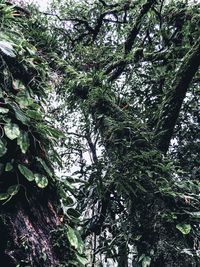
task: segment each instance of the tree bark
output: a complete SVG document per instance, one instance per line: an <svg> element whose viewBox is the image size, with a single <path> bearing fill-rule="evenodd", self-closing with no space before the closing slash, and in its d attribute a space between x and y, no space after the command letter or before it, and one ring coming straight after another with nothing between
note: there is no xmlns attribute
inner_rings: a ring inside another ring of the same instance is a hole
<svg viewBox="0 0 200 267"><path fill-rule="evenodd" d="M199 38L195 44L184 58L182 63L178 70L174 80L172 83L171 88L169 88L164 100L162 106L159 119L156 127L155 134L156 135L155 139L158 149L165 153L166 153L169 147L170 141L173 135L174 130L176 123L178 117L184 100L190 84L195 75L199 68L200 62L200 40Z"/></svg>
<svg viewBox="0 0 200 267"><path fill-rule="evenodd" d="M1 65L0 76L0 94L1 101L0 106L8 109L6 114L0 115L0 140L6 146L5 153L0 155L0 193L4 195L11 186L18 186L20 191L12 195L4 202L1 198L0 205L0 259L3 267L20 267L25 266L30 267L57 266L61 266L61 262L64 258L61 252L60 256L54 245L54 233L58 230L61 225L58 213L59 201L56 185L53 178L53 170L52 166L47 166L49 162L46 157L46 151L51 146L47 136L42 138L36 126L38 119L28 117L27 112L28 108L34 112L39 114L39 107L35 112L33 107L21 108L16 98L18 93L26 89L28 93L24 95L36 105L35 96L41 97L42 93L39 83L46 82L37 69L26 65L26 60L31 55L24 52L29 43L25 44L25 36L20 34L23 30L22 25L28 32L28 24L22 23L21 17L26 20L30 16L30 12L24 8L13 6L14 9L6 8L6 5L11 5L8 0L5 5L1 3L1 28L4 29L4 35L8 34L10 40L7 53L1 49L0 54L0 61ZM48 175L48 186L43 189L39 188L34 182L33 179L29 179L20 173L19 168L19 163L29 170L29 175L33 171L45 177ZM20 133L27 140L19 146L17 134L14 138L8 136L5 131L5 126L8 121L15 125ZM37 157L45 161L46 167L52 175L47 174L43 168L35 162ZM15 29L17 34L18 42L16 45L17 49L11 46L15 43ZM9 162L11 166L11 170L6 170L6 166ZM17 48L22 52L22 55L18 55ZM20 85L16 86L14 84L20 81ZM23 52L20 49L24 45ZM8 54L9 49L13 52ZM18 19L14 19L16 15ZM37 79L37 83L33 82Z"/></svg>
<svg viewBox="0 0 200 267"><path fill-rule="evenodd" d="M59 266L60 261L59 256L55 250L54 247L52 235L54 231L56 231L61 224L56 208L55 192L48 190L36 191L26 195L22 193L18 195L1 207L0 236L1 234L0 258L4 263L3 267L29 266L33 267L52 266Z"/></svg>

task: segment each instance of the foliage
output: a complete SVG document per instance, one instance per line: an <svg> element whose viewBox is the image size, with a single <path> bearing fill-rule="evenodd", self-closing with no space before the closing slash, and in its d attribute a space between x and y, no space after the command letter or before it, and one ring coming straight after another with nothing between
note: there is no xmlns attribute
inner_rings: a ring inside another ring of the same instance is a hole
<svg viewBox="0 0 200 267"><path fill-rule="evenodd" d="M36 16L30 17L30 12L25 8L11 5L4 1L0 1L1 25L0 36L0 63L1 65L0 76L0 185L1 214L14 203L21 201L29 203L33 195L42 190L50 194L54 193L58 200L62 197L62 202L66 201L65 206L67 210L66 199L70 199L69 190L65 190L63 181L55 174L54 168L61 163L58 155L55 150L55 146L64 134L53 126L46 111L46 103L45 99L50 91L53 87L51 76L52 71L50 62L49 62L51 51L46 51L44 55L42 49L50 43L53 39L49 32L41 38L43 25L46 25ZM80 266L79 263L84 250L80 250L81 239L77 241L78 246L74 248L70 236L65 231L65 238L60 245L69 253L64 266L74 266ZM71 198L71 213L62 216L62 221L65 220L65 226L74 231L70 226L74 227L78 220L77 213L74 208L74 200ZM45 264L46 259L45 249L41 254L41 264ZM28 243L23 246L23 242L21 242L25 252L30 249ZM57 210L61 210L61 204L57 202ZM18 266L23 265L24 259L22 259ZM70 216L76 212L76 218ZM61 234L58 239L62 237Z"/></svg>
<svg viewBox="0 0 200 267"><path fill-rule="evenodd" d="M0 52L1 56L0 127L1 134L0 145L0 171L1 191L0 198L2 205L14 200L22 191L44 190L56 185L61 201L61 216L62 226L51 234L56 251L61 251L64 256L61 260L63 266L103 266L109 258L120 266L199 266L199 170L198 166L199 128L199 63L200 59L199 34L199 4L186 1L156 1L152 0L140 1L53 1L52 10L42 13L32 8L32 15L1 2L1 29ZM89 264L84 256L83 244L80 233L75 229L78 224L88 252L92 255ZM68 173L58 178L52 169L56 167L60 172L63 162ZM61 129L62 133L54 128L52 124Z"/></svg>
<svg viewBox="0 0 200 267"><path fill-rule="evenodd" d="M42 95L44 98L44 86L48 79L46 76L47 64L39 55L36 48L26 39L22 33L23 26L22 19L18 18L13 8L8 6L2 2L1 5L2 18L1 27L1 115L1 166L2 170L1 177L2 184L1 190L4 195L7 187L17 184L19 188L26 184L26 179L30 182L35 180L37 185L41 187L40 179L41 175L46 182L43 187L47 186L48 182L53 175L49 175L43 166L40 162L43 161L46 166L50 165L50 162L46 155L48 149L50 149L53 145L54 132L48 123L44 124L45 114L40 103ZM39 162L34 161L37 156L40 160ZM52 167L49 167L52 173L53 173ZM46 129L46 134L44 135L44 129ZM40 60L40 65L37 64Z"/></svg>
<svg viewBox="0 0 200 267"><path fill-rule="evenodd" d="M195 54L199 49L199 8L199 4L189 4L185 1L172 1L167 4L163 1L132 1L125 3L121 1L97 1L87 2L55 1L52 10L45 13L51 25L51 30L56 32L61 46L57 53L62 57L56 59L60 82L57 87L57 97L61 105L50 111L60 123L68 138L62 144L61 153L68 166L78 165L74 173L74 181L78 188L77 192L78 206L83 215L82 229L83 235L91 244L93 256L91 266L102 264L108 258L115 260L120 267L121 255L130 256L132 263L144 266L165 266L179 266L183 264L198 266L198 251L195 243L198 239L198 218L192 216L199 210L198 179L198 168L195 168L195 176L191 174L191 170L197 163L198 145L199 141L196 135L199 129L197 122L199 116L198 103L199 74L198 69L199 53ZM198 59L192 64L188 61L194 54ZM173 139L167 157L166 154L171 139ZM194 71L188 66L197 65Z"/></svg>

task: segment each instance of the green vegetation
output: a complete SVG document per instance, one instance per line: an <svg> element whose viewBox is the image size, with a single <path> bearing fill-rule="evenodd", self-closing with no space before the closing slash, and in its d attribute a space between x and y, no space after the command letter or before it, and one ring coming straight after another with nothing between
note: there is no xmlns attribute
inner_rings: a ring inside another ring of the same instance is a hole
<svg viewBox="0 0 200 267"><path fill-rule="evenodd" d="M200 89L199 84L200 44L199 37L200 7L198 3L185 1L156 1L152 0L130 1L110 0L74 1L54 1L49 11L43 12L34 7L13 6L2 0L0 4L1 26L0 37L0 174L1 228L0 233L4 240L0 247L0 258L6 262L5 266L37 266L140 267L198 267L200 263L199 254L199 210L200 206L199 155L199 97Z"/></svg>

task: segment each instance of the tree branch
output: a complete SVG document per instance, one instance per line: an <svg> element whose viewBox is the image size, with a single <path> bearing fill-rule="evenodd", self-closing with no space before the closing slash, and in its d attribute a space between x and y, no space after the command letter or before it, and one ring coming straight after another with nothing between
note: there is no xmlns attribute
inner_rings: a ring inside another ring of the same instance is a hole
<svg viewBox="0 0 200 267"><path fill-rule="evenodd" d="M147 0L147 2L143 5L132 29L129 33L127 38L124 44L124 53L125 57L130 53L134 44L136 38L140 30L141 26L142 20L144 16L151 8L156 2L156 0ZM109 81L113 81L115 80L121 75L125 68L127 63L127 61L123 59L121 62L121 64L118 63L119 66L118 66L109 79ZM106 74L108 74L108 70L107 69Z"/></svg>
<svg viewBox="0 0 200 267"><path fill-rule="evenodd" d="M132 48L138 33L139 33L141 27L141 23L144 16L151 8L155 3L157 1L153 0L148 0L142 7L139 16L137 18L133 28L132 29L129 34L126 41L124 46L125 52L125 54L128 54L131 50Z"/></svg>
<svg viewBox="0 0 200 267"><path fill-rule="evenodd" d="M172 83L171 88L167 93L161 109L160 116L156 128L155 133L157 141L157 147L164 153L166 153L169 147L170 141L172 137L176 122L179 115L182 104L186 95L186 93L193 78L198 70L200 63L200 38L196 43L186 55L184 58L182 63Z"/></svg>

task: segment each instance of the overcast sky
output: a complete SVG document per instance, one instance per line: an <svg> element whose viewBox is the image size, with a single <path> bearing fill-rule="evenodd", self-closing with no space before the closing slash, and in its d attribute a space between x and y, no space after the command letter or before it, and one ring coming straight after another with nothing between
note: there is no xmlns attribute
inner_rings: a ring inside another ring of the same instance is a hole
<svg viewBox="0 0 200 267"><path fill-rule="evenodd" d="M36 2L42 9L46 9L49 1L47 0L34 0L34 2Z"/></svg>
<svg viewBox="0 0 200 267"><path fill-rule="evenodd" d="M46 10L49 2L51 1L47 0L26 0L23 2L31 3L35 3L39 6L41 10Z"/></svg>
<svg viewBox="0 0 200 267"><path fill-rule="evenodd" d="M39 5L41 10L46 10L49 2L51 1L49 0L24 0L29 3L35 2L34 3L38 4L38 7ZM199 2L200 0L189 0L190 3ZM167 3L171 1L172 0L165 0L166 2Z"/></svg>

